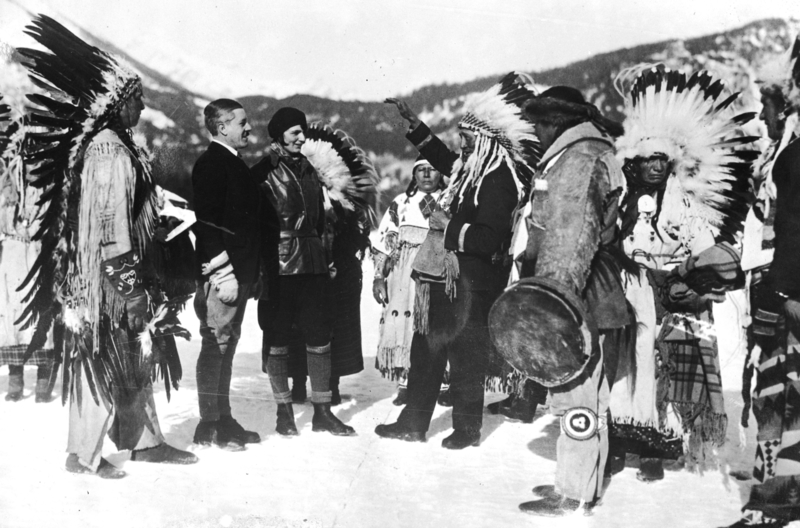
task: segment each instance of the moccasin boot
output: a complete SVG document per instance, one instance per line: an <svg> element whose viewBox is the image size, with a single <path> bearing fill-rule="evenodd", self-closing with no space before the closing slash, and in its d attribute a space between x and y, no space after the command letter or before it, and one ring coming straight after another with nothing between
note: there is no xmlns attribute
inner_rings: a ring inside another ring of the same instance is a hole
<svg viewBox="0 0 800 528"><path fill-rule="evenodd" d="M95 475L104 479L120 479L128 475L124 471L117 468L108 462L108 461L102 457L96 473L79 462L78 456L75 454L69 454L65 466L66 470L72 473Z"/></svg>
<svg viewBox="0 0 800 528"><path fill-rule="evenodd" d="M533 494L541 498L551 498L560 496L555 490L554 485L540 485L533 488L532 491Z"/></svg>
<svg viewBox="0 0 800 528"><path fill-rule="evenodd" d="M157 463L186 465L193 464L198 462L198 457L192 453L175 448L164 442L156 447L140 450L133 450L131 453L131 461Z"/></svg>
<svg viewBox="0 0 800 528"><path fill-rule="evenodd" d="M577 511L580 507L580 501L564 497L557 494L534 501L525 502L519 505L520 510L525 513L548 517L560 517Z"/></svg>

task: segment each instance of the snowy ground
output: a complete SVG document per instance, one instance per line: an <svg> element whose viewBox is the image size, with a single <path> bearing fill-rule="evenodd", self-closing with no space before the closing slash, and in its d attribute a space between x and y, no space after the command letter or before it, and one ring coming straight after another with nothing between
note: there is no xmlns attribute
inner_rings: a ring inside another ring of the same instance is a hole
<svg viewBox="0 0 800 528"><path fill-rule="evenodd" d="M400 410L391 404L396 389L372 368L377 339L378 307L365 287L362 305L366 370L341 382L346 401L335 410L338 416L357 429L358 437L340 438L311 431L312 406L295 406L300 436L289 440L274 433L275 407L266 375L261 372L260 337L253 303L248 308L243 335L234 364L232 395L233 414L243 425L261 434L263 441L244 452L230 453L211 448L195 449L191 442L198 418L194 370L200 340L179 343L185 374L180 388L168 403L162 386L157 386L156 400L162 429L171 445L192 450L202 459L196 466L177 467L130 462L128 452L115 453L112 441L105 442L105 457L128 472L128 478L107 482L96 477L70 474L64 470L67 412L58 402L34 404L35 368L25 368L26 398L18 403L0 402L0 527L237 527L478 527L497 526L596 527L647 526L714 527L733 523L746 499L751 481L741 482L728 476L729 470L751 470L755 430L753 417L746 446L740 445L738 424L742 403L739 393L743 355L736 345L737 323L733 309L717 314L726 323L721 336L723 379L730 423L727 446L720 452L721 469L701 475L685 472L669 473L664 481L646 486L635 479L636 468L628 468L610 482L602 502L591 517L578 516L554 520L520 514L517 504L532 499L530 487L553 481L558 423L545 413L530 426L485 414L481 447L457 451L443 450L439 443L450 431L451 410L438 407L426 445L379 439L372 431L377 424L394 421ZM181 318L196 335L197 322L191 309ZM0 396L7 388L7 367L0 368ZM365 285L370 285L371 265L365 262ZM500 395L489 395L486 403L499 399Z"/></svg>

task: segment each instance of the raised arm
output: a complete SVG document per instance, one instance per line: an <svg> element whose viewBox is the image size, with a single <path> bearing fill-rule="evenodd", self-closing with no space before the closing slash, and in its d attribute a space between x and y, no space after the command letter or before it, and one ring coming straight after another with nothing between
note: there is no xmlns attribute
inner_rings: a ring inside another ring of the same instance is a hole
<svg viewBox="0 0 800 528"><path fill-rule="evenodd" d="M436 170L449 177L452 173L452 168L459 156L451 150L435 135L431 131L427 125L420 120L403 100L388 97L385 102L396 106L401 116L409 122L409 132L405 135L417 149L431 164Z"/></svg>

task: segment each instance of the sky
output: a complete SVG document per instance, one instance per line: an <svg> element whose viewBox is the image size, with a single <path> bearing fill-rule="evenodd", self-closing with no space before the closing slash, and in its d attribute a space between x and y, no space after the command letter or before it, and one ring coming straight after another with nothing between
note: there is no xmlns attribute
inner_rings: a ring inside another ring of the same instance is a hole
<svg viewBox="0 0 800 528"><path fill-rule="evenodd" d="M254 94L284 96L300 92L342 99L380 100L387 96L407 93L423 85L460 82L514 70L534 71L566 64L600 53L666 39L689 38L734 28L764 17L800 17L800 0L666 0L494 0L427 1L373 0L297 0L293 1L175 0L0 0L0 12L21 6L67 18L74 24L118 45L139 60L183 82L189 89L211 96L240 96ZM15 24L0 24L0 38L17 45L24 20Z"/></svg>

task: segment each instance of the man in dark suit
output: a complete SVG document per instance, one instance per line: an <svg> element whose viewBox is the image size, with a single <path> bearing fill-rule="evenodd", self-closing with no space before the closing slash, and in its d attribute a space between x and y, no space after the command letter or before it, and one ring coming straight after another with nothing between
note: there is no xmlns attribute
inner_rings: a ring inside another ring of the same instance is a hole
<svg viewBox="0 0 800 528"><path fill-rule="evenodd" d="M420 273L420 284L426 283L429 292L427 309L428 327L426 332L416 331L411 346L407 404L395 423L378 425L374 431L381 437L425 442L446 364L450 363L450 389L453 401L453 433L442 441L443 448L458 449L479 445L481 436L485 376L492 370L494 358L488 328L488 314L493 302L507 282L508 272L501 261L510 239L513 214L524 193L524 181L534 172L523 158L528 144L535 145L533 125L524 120L516 103L507 94L530 94L512 73L503 78L494 91L471 97L465 104L466 115L459 123L461 156L453 152L416 117L409 119L412 128L407 136L423 156L440 172L451 175L451 183L439 199L437 210L430 215L426 244L437 249L425 255L422 247L414 263L414 270L421 273L419 263L434 262L426 269L453 270L431 280ZM412 115L403 104L397 104L405 118ZM498 109L502 109L503 119L497 119Z"/></svg>
<svg viewBox="0 0 800 528"><path fill-rule="evenodd" d="M210 103L204 110L206 126L212 136L212 142L195 164L192 177L197 222L193 228L196 236L197 288L194 304L199 321L202 342L196 370L198 397L201 420L194 434L194 443L206 445L213 444L229 450L243 450L246 443L259 443L258 433L246 431L232 416L229 398L233 355L241 332L241 324L248 298L255 292L259 277L262 243L261 207L258 187L248 167L238 154L238 150L247 146L251 127L241 103L228 99L220 99Z"/></svg>

